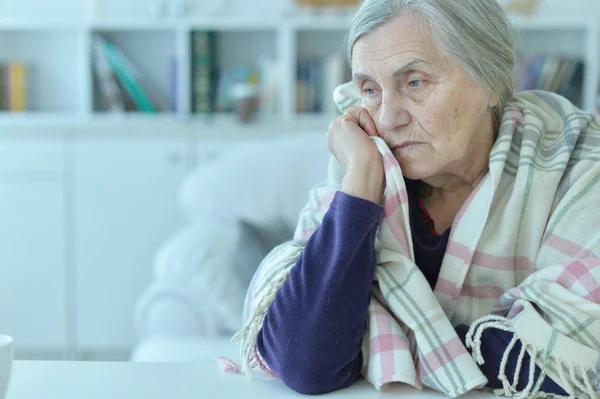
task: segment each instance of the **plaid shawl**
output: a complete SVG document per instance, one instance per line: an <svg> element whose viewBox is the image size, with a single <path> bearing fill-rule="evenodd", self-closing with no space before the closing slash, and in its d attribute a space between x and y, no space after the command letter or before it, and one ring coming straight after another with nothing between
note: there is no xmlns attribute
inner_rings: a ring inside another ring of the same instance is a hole
<svg viewBox="0 0 600 399"><path fill-rule="evenodd" d="M583 113L562 97L543 91L519 93L505 108L499 135L490 155L489 171L456 216L437 284L433 291L415 263L409 223L407 192L399 165L381 138L373 139L383 156L386 181L384 216L377 235L377 259L366 331L363 341L364 377L380 390L391 382L402 382L420 388L425 385L452 397L483 387L488 382L477 366L484 363L480 350L482 331L493 328L514 332L514 338L505 351L499 375L504 387L496 394L528 398L543 397L539 387L546 374L558 382L573 398L600 398L600 378L600 126L595 116ZM244 314L248 319L243 329L234 336L233 341L241 345L243 369L248 375L257 367L271 373L256 349L256 337L269 306L302 252L307 240L320 225L335 192L341 188L344 170L333 158L330 163L328 182L311 190L309 203L301 212L294 240L277 247L262 262L248 290ZM361 102L353 84L345 84L336 89L334 97L341 111ZM526 390L517 393L518 376L525 353L532 357ZM507 375L506 363L518 340L522 343L515 375ZM472 356L461 342L453 327L461 322L471 326L467 339ZM544 371L538 379L533 378L535 363Z"/></svg>

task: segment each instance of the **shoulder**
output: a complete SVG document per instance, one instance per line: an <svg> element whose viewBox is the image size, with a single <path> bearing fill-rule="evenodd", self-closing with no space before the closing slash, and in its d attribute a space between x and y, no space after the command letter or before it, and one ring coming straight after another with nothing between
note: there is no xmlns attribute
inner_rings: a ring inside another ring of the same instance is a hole
<svg viewBox="0 0 600 399"><path fill-rule="evenodd" d="M577 159L584 160L588 158L596 161L600 155L600 118L596 115L584 111L580 109L567 99L557 94L543 91L527 91L516 94L511 101L505 107L500 134L505 136L510 134L513 148L518 149L521 155L532 156L539 161L553 159L563 158L571 164ZM531 153L526 152L528 148L532 149Z"/></svg>
<svg viewBox="0 0 600 399"><path fill-rule="evenodd" d="M513 116L517 108L522 115L523 121L529 125L538 126L546 131L564 131L568 129L583 134L600 134L600 128L599 120L597 115L582 110L566 98L558 94L545 91L534 90L517 93L505 108L505 116Z"/></svg>

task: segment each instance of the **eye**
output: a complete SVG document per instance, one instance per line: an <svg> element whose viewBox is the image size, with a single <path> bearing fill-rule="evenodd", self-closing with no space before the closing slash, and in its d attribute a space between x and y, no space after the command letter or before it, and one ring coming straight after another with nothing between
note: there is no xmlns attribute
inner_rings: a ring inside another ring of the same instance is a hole
<svg viewBox="0 0 600 399"><path fill-rule="evenodd" d="M376 93L375 89L369 88L365 88L362 90L363 94L363 95L370 96L375 95Z"/></svg>
<svg viewBox="0 0 600 399"><path fill-rule="evenodd" d="M424 82L422 81L424 80L413 80L409 82L409 86L412 88L417 88L421 87Z"/></svg>

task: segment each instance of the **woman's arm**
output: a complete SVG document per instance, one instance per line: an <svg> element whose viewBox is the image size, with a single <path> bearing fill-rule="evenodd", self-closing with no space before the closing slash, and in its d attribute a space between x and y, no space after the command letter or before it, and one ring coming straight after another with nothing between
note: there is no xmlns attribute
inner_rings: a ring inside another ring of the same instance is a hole
<svg viewBox="0 0 600 399"><path fill-rule="evenodd" d="M302 255L286 280L268 311L257 339L257 345L259 352L269 366L290 388L305 394L320 394L344 388L352 384L359 377L362 364L361 344L366 327L367 312L370 300L370 289L375 263L375 236L384 209L376 203L341 192L337 192L320 227L309 239Z"/></svg>
<svg viewBox="0 0 600 399"><path fill-rule="evenodd" d="M513 337L513 333L497 329L487 329L482 333L481 353L485 363L479 366L485 376L489 380L487 386L492 388L499 389L503 388L502 382L498 378L502 357ZM520 369L517 390L523 391L529 381L530 359L529 355L525 353ZM518 364L519 353L521 352L521 342L517 342L507 359L507 375L511 381ZM557 394L567 396L569 395L564 390L549 377L545 377L540 389L541 392ZM465 325L457 325L456 331L464 345L469 327ZM541 372L540 368L536 366L535 371L535 380L537 381Z"/></svg>

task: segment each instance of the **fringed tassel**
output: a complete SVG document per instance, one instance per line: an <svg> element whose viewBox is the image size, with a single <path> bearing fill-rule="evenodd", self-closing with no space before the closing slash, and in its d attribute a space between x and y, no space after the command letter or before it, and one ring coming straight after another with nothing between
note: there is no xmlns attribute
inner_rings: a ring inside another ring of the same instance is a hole
<svg viewBox="0 0 600 399"><path fill-rule="evenodd" d="M519 355L515 371L515 375L512 387L516 392L520 377L520 373L524 357L527 352L526 351L526 346L522 345L520 354Z"/></svg>
<svg viewBox="0 0 600 399"><path fill-rule="evenodd" d="M483 332L488 328L495 328L510 332L514 332L506 319L498 316L488 316L480 319L472 325L467 334L466 339L466 344L468 348L472 349L472 357L479 365L483 365L485 362L481 353L481 341Z"/></svg>
<svg viewBox="0 0 600 399"><path fill-rule="evenodd" d="M573 384L575 389L581 392L585 392L586 388L584 384L583 379L580 380L576 374L575 365L569 363L568 368L569 372L570 380Z"/></svg>
<svg viewBox="0 0 600 399"><path fill-rule="evenodd" d="M262 357L258 351L257 345L255 343L254 348L254 358L256 362L262 371L266 374L273 378L278 378L276 374L268 367L262 358Z"/></svg>
<svg viewBox="0 0 600 399"><path fill-rule="evenodd" d="M537 348L532 348L532 353L530 353L530 359L529 366L530 366L527 385L524 390L519 393L515 398L522 399L529 397L535 382L535 375L536 363L538 356L538 352Z"/></svg>
<svg viewBox="0 0 600 399"><path fill-rule="evenodd" d="M580 368L581 371L583 376L584 383L586 388L586 392L594 393L595 391L597 397L600 398L600 392L597 392L594 388L591 380L589 375L588 374L585 369Z"/></svg>
<svg viewBox="0 0 600 399"><path fill-rule="evenodd" d="M500 366L499 374L498 379L503 383L503 389L498 391L501 391L503 395L510 397L518 391L511 385L505 372L509 356L518 341L518 337L514 333L513 337L503 355Z"/></svg>
<svg viewBox="0 0 600 399"><path fill-rule="evenodd" d="M485 323L493 321L502 324L506 324L506 319L500 316L497 316L491 315L478 319L471 327L468 332L466 336L466 340L468 347L469 345L469 341L472 345L473 341L473 335L482 323Z"/></svg>
<svg viewBox="0 0 600 399"><path fill-rule="evenodd" d="M242 366L227 358L223 357L219 357L218 356L217 361L221 370L222 371L226 373L241 374L242 372Z"/></svg>
<svg viewBox="0 0 600 399"><path fill-rule="evenodd" d="M250 379L252 379L252 370L253 366L264 364L257 356L257 352L255 346L257 336L260 330L269 307L274 300L277 292L283 285L286 279L289 277L292 265L280 271L278 275L270 282L268 289L262 297L243 328L232 337L231 342L240 346L240 354L242 361L242 372Z"/></svg>
<svg viewBox="0 0 600 399"><path fill-rule="evenodd" d="M571 384L565 373L563 364L558 364L558 369L560 378L561 386L569 395L569 399L575 397L575 390L573 386Z"/></svg>
<svg viewBox="0 0 600 399"><path fill-rule="evenodd" d="M564 396L540 392L541 386L546 376L545 367L537 378L535 378L536 364L543 352L523 341L510 325L507 319L496 316L488 316L478 320L471 326L466 337L466 346L471 349L474 360L479 364L484 364L484 360L481 352L482 336L486 329L493 328L511 332L514 334L502 357L498 378L503 383L503 388L494 391L496 395L512 397L516 399L559 398L567 398ZM569 394L568 398L600 398L599 394L594 386L590 376L582 367L551 359L555 362L559 380L555 381ZM519 340L522 346L518 356L515 371L511 384L506 372L509 357ZM526 353L530 355L527 385L522 391L518 392L519 378Z"/></svg>

